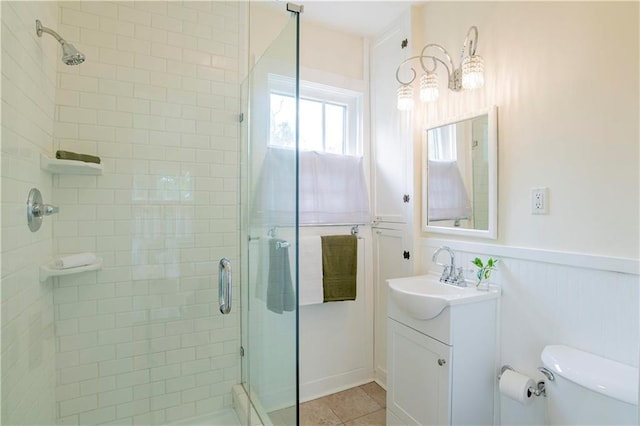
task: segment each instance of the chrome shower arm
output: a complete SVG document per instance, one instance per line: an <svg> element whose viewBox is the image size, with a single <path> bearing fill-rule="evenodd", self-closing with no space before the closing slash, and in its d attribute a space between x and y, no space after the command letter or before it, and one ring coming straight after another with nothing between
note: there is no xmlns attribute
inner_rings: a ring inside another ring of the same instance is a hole
<svg viewBox="0 0 640 426"><path fill-rule="evenodd" d="M66 42L58 33L42 25L40 20L36 20L36 32L38 36L38 37L42 37L42 32L47 33L53 36L60 44L64 45Z"/></svg>

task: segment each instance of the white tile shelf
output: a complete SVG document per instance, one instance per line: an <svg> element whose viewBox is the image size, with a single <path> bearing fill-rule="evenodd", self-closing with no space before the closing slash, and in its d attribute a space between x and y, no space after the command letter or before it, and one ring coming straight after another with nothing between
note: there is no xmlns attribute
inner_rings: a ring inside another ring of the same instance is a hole
<svg viewBox="0 0 640 426"><path fill-rule="evenodd" d="M99 164L73 160L53 159L41 153L41 158L40 165L41 169L49 172L55 174L82 175L103 175L103 165Z"/></svg>
<svg viewBox="0 0 640 426"><path fill-rule="evenodd" d="M54 262L50 262L49 264L40 266L40 281L43 282L47 280L48 278L53 277L63 276L82 273L85 272L96 271L102 269L103 265L103 259L99 256L94 263L77 267L62 269L56 268Z"/></svg>

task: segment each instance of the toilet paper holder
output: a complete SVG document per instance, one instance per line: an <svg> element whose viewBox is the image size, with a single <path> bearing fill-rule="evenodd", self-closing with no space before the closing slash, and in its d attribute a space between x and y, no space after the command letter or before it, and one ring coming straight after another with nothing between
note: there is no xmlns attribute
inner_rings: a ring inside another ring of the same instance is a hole
<svg viewBox="0 0 640 426"><path fill-rule="evenodd" d="M529 390L533 395L546 397L546 385L544 380L541 380L536 383L535 388L530 386ZM544 367L539 367L538 369L550 382L555 380L553 373ZM499 381L505 371L510 370L515 372L515 369L509 365L503 365L497 377L498 381Z"/></svg>

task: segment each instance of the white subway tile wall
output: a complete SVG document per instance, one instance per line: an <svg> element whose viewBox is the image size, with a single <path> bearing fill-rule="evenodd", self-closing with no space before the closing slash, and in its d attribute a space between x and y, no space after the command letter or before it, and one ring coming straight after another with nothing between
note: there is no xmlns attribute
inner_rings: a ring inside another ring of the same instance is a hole
<svg viewBox="0 0 640 426"><path fill-rule="evenodd" d="M238 259L237 207L239 85L238 81L239 11L237 2L91 2L61 2L59 28L64 37L87 55L86 62L78 67L59 67L54 148L99 155L105 168L102 176L56 176L53 180L53 200L60 205L60 213L54 222L53 252L60 254L92 250L105 259L103 271L59 278L53 294L56 318L58 423L64 424L96 424L108 422L141 424L173 422L231 407L231 386L239 382L239 310L223 318L217 307L217 262L223 256Z"/></svg>
<svg viewBox="0 0 640 426"><path fill-rule="evenodd" d="M52 202L52 176L40 170L40 153L52 154L54 124L56 68L60 58L56 41L52 38L38 38L35 31L35 20L40 19L44 25L57 25L57 5L46 2L1 2L2 33L2 134L1 138L2 210L1 360L2 364L2 406L0 424L55 424L56 402L54 393L56 373L53 296L52 283L39 283L39 266L49 261L52 254L52 218L46 218L38 232L32 233L26 225L26 201L29 190L34 186L40 189L46 202ZM68 333L73 330L68 327L62 331ZM74 389L64 389L68 393Z"/></svg>

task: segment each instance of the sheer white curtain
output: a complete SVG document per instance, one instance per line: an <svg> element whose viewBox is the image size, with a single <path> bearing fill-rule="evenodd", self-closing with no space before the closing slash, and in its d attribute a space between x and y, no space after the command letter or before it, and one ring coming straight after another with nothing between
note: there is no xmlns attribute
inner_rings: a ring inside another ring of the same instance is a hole
<svg viewBox="0 0 640 426"><path fill-rule="evenodd" d="M369 204L362 157L324 153L312 151L301 151L299 155L299 218L301 224L366 224L370 222ZM295 209L294 186L294 151L283 149L268 149L263 165L255 201L256 215L264 224L285 225L291 220L291 212Z"/></svg>
<svg viewBox="0 0 640 426"><path fill-rule="evenodd" d="M456 161L428 161L428 165L427 176L429 188L428 195L428 221L464 219L469 219L472 214L471 204Z"/></svg>
<svg viewBox="0 0 640 426"><path fill-rule="evenodd" d="M429 160L436 161L456 161L457 157L456 142L457 138L455 125L449 125L429 130L428 145Z"/></svg>

